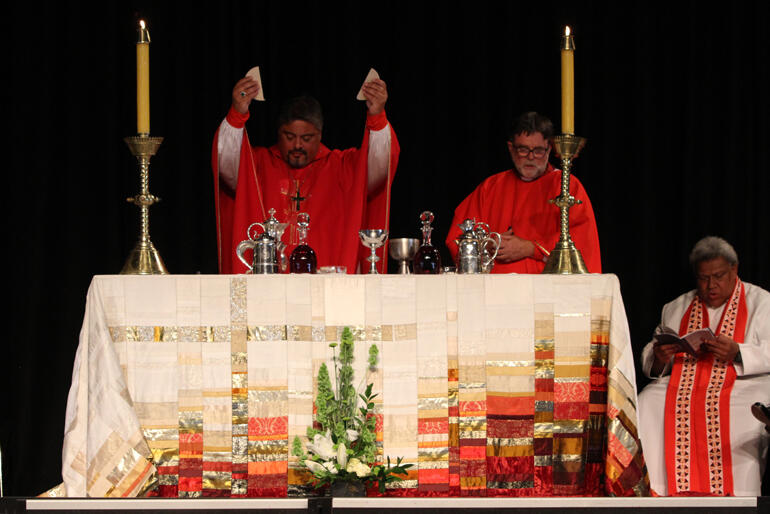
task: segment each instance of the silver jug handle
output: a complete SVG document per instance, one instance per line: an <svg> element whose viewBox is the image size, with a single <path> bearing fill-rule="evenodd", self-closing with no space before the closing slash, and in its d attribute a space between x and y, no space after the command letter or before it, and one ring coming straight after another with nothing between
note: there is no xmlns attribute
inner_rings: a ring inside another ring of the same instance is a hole
<svg viewBox="0 0 770 514"><path fill-rule="evenodd" d="M262 228L263 232L267 232L267 230L263 224L259 222L255 222L250 225L247 229L247 235L248 239L255 242L259 233L255 231L253 237L252 234L252 227L258 226L256 227Z"/></svg>
<svg viewBox="0 0 770 514"><path fill-rule="evenodd" d="M255 250L256 246L255 242L251 239L247 239L239 243L236 249L236 254L240 261L249 269L248 273L253 273L253 269L251 264L244 258L243 254L247 249Z"/></svg>
<svg viewBox="0 0 770 514"><path fill-rule="evenodd" d="M288 266L288 260L285 254L285 249L287 245L283 241L279 240L276 244L276 249L278 256L279 265L282 272L285 272Z"/></svg>
<svg viewBox="0 0 770 514"><path fill-rule="evenodd" d="M489 224L488 224L484 222L476 222L473 229L475 233L476 232L480 229L482 230L484 234L488 234L492 233Z"/></svg>
<svg viewBox="0 0 770 514"><path fill-rule="evenodd" d="M484 239L484 243L485 247L490 242L494 244L494 253L488 259L483 262L483 266L488 266L495 259L501 244L501 235L496 232L490 232L487 238Z"/></svg>

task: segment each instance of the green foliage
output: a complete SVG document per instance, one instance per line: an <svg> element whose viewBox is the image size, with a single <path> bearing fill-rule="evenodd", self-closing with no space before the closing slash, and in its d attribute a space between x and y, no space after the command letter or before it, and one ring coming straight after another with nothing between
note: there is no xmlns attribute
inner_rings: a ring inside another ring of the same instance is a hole
<svg viewBox="0 0 770 514"><path fill-rule="evenodd" d="M390 457L387 457L387 466L382 465L374 466L372 469L372 473L378 483L378 489L380 493L384 493L386 488L386 484L395 481L403 480L399 477L395 476L397 474L407 475L407 469L413 466L412 464L402 464L402 458L398 457L396 465L391 467Z"/></svg>
<svg viewBox="0 0 770 514"><path fill-rule="evenodd" d="M379 361L379 348L375 345L371 345L369 349L369 353L368 362L370 370L372 371L376 370L377 365Z"/></svg>
<svg viewBox="0 0 770 514"><path fill-rule="evenodd" d="M308 458L305 452L301 442L298 436L295 436L292 445L292 455L299 457L301 461L303 461Z"/></svg>
<svg viewBox="0 0 770 514"><path fill-rule="evenodd" d="M324 362L319 369L317 381L318 391L316 400L317 420L323 427L333 424L336 407L334 395L332 388L327 366Z"/></svg>
<svg viewBox="0 0 770 514"><path fill-rule="evenodd" d="M299 438L294 439L292 451L313 474L316 479L316 487L342 480L377 481L381 491L385 491L385 484L400 479L396 474L406 474L406 470L412 464L401 464L401 457L394 467L382 465L372 466L376 458L376 417L373 411L376 394L372 392L373 384L368 384L363 393L358 394L353 384L354 339L349 327L344 327L339 344L335 343L329 345L334 351L334 374L336 387L332 387L328 368L325 363L320 367L317 379L316 415L315 420L321 429L308 427L307 436L314 443L308 445L309 454L305 453ZM371 371L375 371L380 351L375 344L369 348L368 366ZM332 448L335 456L329 455ZM344 444L344 451L340 448Z"/></svg>

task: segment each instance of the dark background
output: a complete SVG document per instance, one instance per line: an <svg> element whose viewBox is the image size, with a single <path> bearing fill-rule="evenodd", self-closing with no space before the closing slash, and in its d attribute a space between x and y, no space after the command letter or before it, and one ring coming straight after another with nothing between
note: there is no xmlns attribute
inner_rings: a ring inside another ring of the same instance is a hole
<svg viewBox="0 0 770 514"><path fill-rule="evenodd" d="M164 201L151 209L151 236L172 274L217 272L210 151L212 136L228 108L233 84L251 67L260 64L267 103L254 103L248 127L253 143L273 144L275 115L283 99L305 91L318 97L325 109L324 143L331 148L360 145L366 107L353 99L370 67L375 67L389 86L387 113L403 148L392 194L391 237L419 236L419 213L428 208L436 214L435 242L443 242L455 207L486 176L511 167L504 136L514 115L536 109L560 124L559 38L565 24L572 25L576 42L576 132L589 140L574 169L592 198L601 242L603 270L619 276L636 352L647 341L665 303L693 286L686 257L694 242L707 234L720 235L732 242L741 258L740 277L770 289L767 196L770 53L765 25L770 10L768 2L737 2L710 8L699 2L466 2L455 8L444 2L277 2L140 2L11 2L4 18L6 125L4 217L8 300L2 371L5 392L0 427L6 495L34 495L59 483L65 405L87 290L93 274L117 274L138 236L138 209L124 201L139 191L137 165L122 139L135 133L135 47L137 19L146 18L151 32L151 134L166 138L151 166L150 190Z"/></svg>

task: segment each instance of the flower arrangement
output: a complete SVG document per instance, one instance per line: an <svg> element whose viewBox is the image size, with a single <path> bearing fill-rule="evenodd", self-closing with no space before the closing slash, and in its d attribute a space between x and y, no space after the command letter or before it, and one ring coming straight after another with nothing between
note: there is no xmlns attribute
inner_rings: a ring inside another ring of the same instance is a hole
<svg viewBox="0 0 770 514"><path fill-rule="evenodd" d="M368 484L378 482L379 491L384 493L386 483L402 479L397 474L406 475L406 470L413 464L402 464L402 457L398 458L395 466L391 466L389 457L386 465L375 463L376 450L375 417L372 411L374 407L373 399L378 395L372 393L373 384L369 383L363 393L358 393L353 386L353 337L349 327L344 327L339 343L329 343L334 350L335 388L332 387L328 369L325 363L321 365L317 379L318 393L315 401L316 411L315 425L321 428L307 427L307 438L313 442L306 444L306 452L298 436L294 438L292 452L314 476L316 488L341 482ZM375 370L378 362L378 347L372 344L369 351L368 363L370 370ZM336 351L339 346L339 357Z"/></svg>

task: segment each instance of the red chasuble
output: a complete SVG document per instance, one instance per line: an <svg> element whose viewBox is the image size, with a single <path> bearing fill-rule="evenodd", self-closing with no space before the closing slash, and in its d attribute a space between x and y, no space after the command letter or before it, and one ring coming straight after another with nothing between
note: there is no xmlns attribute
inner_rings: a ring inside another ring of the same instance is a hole
<svg viewBox="0 0 770 514"><path fill-rule="evenodd" d="M243 273L248 270L234 253L239 243L247 238L247 228L251 223L264 221L268 216L269 209L275 209L277 220L291 224L285 231L282 239L287 245L285 252L287 258L298 243L296 228L296 215L300 212L310 213L310 229L307 242L315 250L319 266L346 265L348 273L356 273L360 255L364 257L370 254L359 242L358 230L365 228L388 229L391 184L395 174L399 153L399 146L392 127L387 182L375 192L367 195L367 170L369 131L383 129L388 122L384 112L367 118L361 149L331 150L322 145L313 161L303 168L295 169L288 166L281 156L278 147L252 147L245 132L241 148L236 192L232 191L220 181L217 154L217 137L214 138L212 162L215 190L220 274ZM247 117L231 109L226 119L235 127L242 127ZM380 272L385 272L387 261L386 257L378 263ZM368 262L362 261L361 270L368 270Z"/></svg>
<svg viewBox="0 0 770 514"><path fill-rule="evenodd" d="M457 207L446 242L452 256L456 260L457 246L454 242L462 231L456 226L468 217L488 223L492 231L502 233L512 228L514 235L537 243L549 252L554 249L559 238L560 226L560 212L558 207L547 202L561 193L561 173L549 164L545 173L536 180L528 182L521 180L514 170L510 170L493 175L483 182ZM576 247L580 252L590 273L601 273L600 249L593 209L587 194L578 179L573 175L570 180L570 193L584 203L570 207L570 233ZM544 253L536 246L534 257L508 263L495 262L492 273L541 273L545 266Z"/></svg>
<svg viewBox="0 0 770 514"><path fill-rule="evenodd" d="M732 465L729 428L730 396L736 375L733 363L721 360L708 353L696 358L684 353L677 353L675 358L666 394L665 419L665 455L669 496L733 496ZM716 334L724 334L738 343L743 343L747 319L747 311L743 283L737 278L734 290L724 309ZM701 299L696 295L682 318L679 331L680 336L709 325L708 311Z"/></svg>

